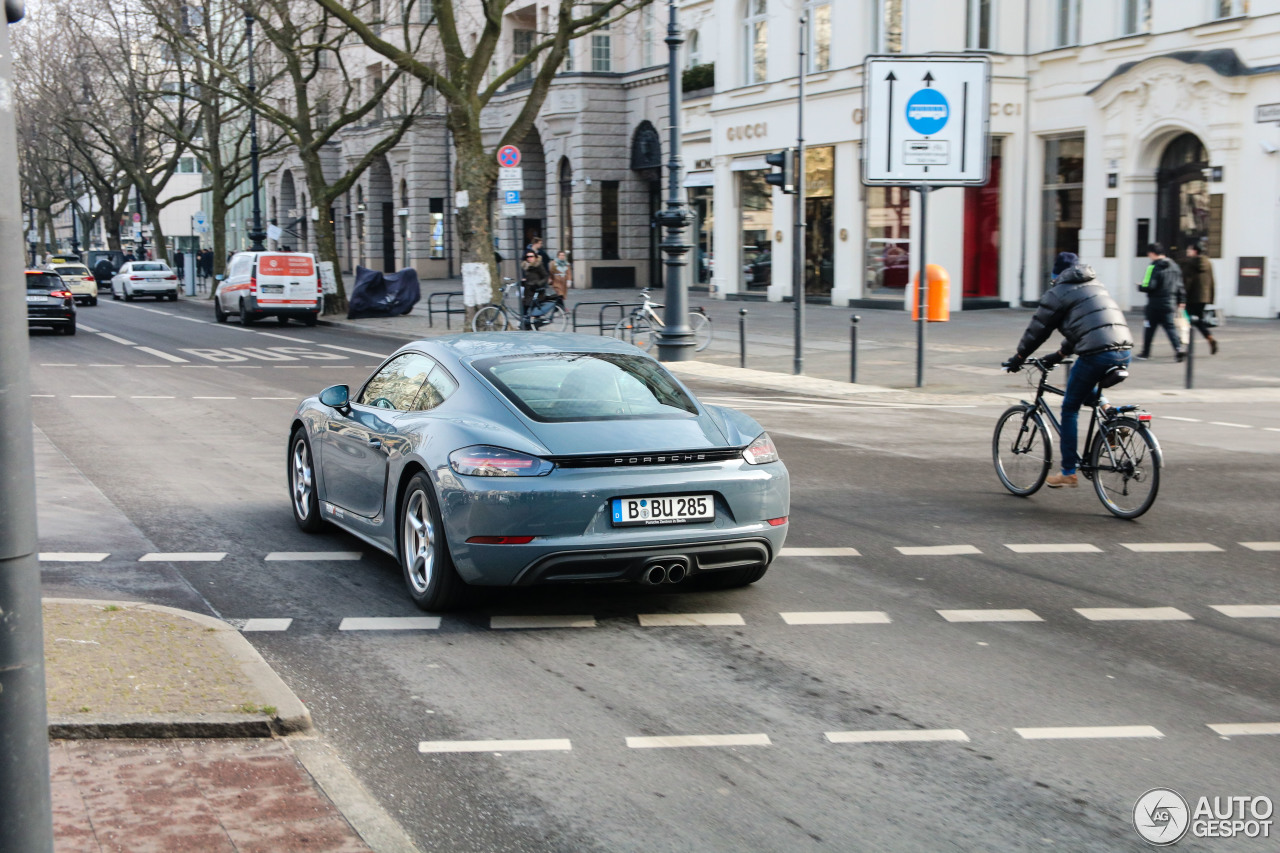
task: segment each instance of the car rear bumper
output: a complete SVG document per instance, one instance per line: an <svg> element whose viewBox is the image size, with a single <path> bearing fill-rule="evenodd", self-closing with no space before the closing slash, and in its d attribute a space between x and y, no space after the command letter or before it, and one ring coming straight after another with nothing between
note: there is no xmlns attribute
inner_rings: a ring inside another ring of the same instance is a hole
<svg viewBox="0 0 1280 853"><path fill-rule="evenodd" d="M268 302L264 303L254 296L245 296L247 310L251 313L260 315L273 316L294 317L298 318L315 317L319 315L320 307L318 302L299 304L285 304Z"/></svg>
<svg viewBox="0 0 1280 853"><path fill-rule="evenodd" d="M28 326L44 326L67 325L75 322L76 316L74 311L61 311L54 313L28 314Z"/></svg>
<svg viewBox="0 0 1280 853"><path fill-rule="evenodd" d="M679 561L689 576L695 577L716 572L768 566L781 546L786 531L781 531L776 543L766 535L750 535L724 540L585 551L567 551L543 556L519 573L512 583L523 586L544 584L617 581L639 582L648 568L656 564L669 564Z"/></svg>

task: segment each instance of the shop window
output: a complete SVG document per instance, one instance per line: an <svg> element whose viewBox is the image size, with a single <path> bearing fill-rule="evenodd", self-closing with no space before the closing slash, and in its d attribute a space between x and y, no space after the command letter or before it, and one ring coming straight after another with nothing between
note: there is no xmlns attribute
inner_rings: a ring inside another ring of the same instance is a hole
<svg viewBox="0 0 1280 853"><path fill-rule="evenodd" d="M430 258L435 259L445 259L444 229L445 201L444 197L433 197L428 200L431 227L430 250Z"/></svg>
<svg viewBox="0 0 1280 853"><path fill-rule="evenodd" d="M768 35L767 0L747 0L747 6L744 27L744 83L748 85L765 81L767 77L767 49Z"/></svg>
<svg viewBox="0 0 1280 853"><path fill-rule="evenodd" d="M693 223L694 235L693 280L696 286L709 287L714 271L714 195L712 187L694 187L689 190L689 201L694 217Z"/></svg>
<svg viewBox="0 0 1280 853"><path fill-rule="evenodd" d="M805 296L830 296L834 279L834 147L818 147L805 149L805 214L806 218L805 247Z"/></svg>
<svg viewBox="0 0 1280 853"><path fill-rule="evenodd" d="M739 183L741 246L740 266L743 284L747 290L761 290L767 288L771 282L772 256L770 234L772 223L772 187L764 181L766 172L762 169L738 172Z"/></svg>
<svg viewBox="0 0 1280 853"><path fill-rule="evenodd" d="M970 50L993 50L992 25L993 19L992 8L995 0L968 0L967 27L967 34L966 47Z"/></svg>
<svg viewBox="0 0 1280 853"><path fill-rule="evenodd" d="M871 186L866 188L864 260L864 296L871 298L886 298L902 300L908 280L911 244L911 197L909 188L892 186Z"/></svg>
<svg viewBox="0 0 1280 853"><path fill-rule="evenodd" d="M619 201L619 181L601 181L601 260L618 260L620 256Z"/></svg>
<svg viewBox="0 0 1280 853"><path fill-rule="evenodd" d="M1040 278L1043 290L1048 288L1054 260L1059 252L1079 253L1079 231L1082 226L1084 171L1084 135L1049 139L1045 141L1045 167L1042 192L1041 260Z"/></svg>

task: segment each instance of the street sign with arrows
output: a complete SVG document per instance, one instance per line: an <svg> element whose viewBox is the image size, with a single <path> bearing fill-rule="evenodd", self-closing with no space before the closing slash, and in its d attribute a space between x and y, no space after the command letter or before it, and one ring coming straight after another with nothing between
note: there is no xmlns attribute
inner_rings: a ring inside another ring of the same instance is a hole
<svg viewBox="0 0 1280 853"><path fill-rule="evenodd" d="M984 56L897 56L869 56L864 66L863 179L864 184L951 186L986 184L988 177L987 137L990 96L990 60Z"/></svg>

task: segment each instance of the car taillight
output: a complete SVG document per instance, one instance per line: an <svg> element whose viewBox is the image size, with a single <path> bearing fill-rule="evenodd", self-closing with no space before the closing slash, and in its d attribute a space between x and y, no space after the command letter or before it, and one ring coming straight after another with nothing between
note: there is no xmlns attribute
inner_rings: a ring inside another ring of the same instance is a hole
<svg viewBox="0 0 1280 853"><path fill-rule="evenodd" d="M171 274L167 276L166 275L165 280L172 280L176 281L178 279L177 278L176 274Z"/></svg>
<svg viewBox="0 0 1280 853"><path fill-rule="evenodd" d="M544 459L507 449L489 446L475 446L453 451L449 457L450 467L459 474L474 476L542 476L553 470L554 464Z"/></svg>
<svg viewBox="0 0 1280 853"><path fill-rule="evenodd" d="M527 544L535 538L534 536L472 536L466 540L467 544L504 545L521 544Z"/></svg>
<svg viewBox="0 0 1280 853"><path fill-rule="evenodd" d="M323 293L323 283L318 277L317 282L317 291L316 291L318 295Z"/></svg>
<svg viewBox="0 0 1280 853"><path fill-rule="evenodd" d="M96 280L91 276L85 276L82 280L86 282L92 282Z"/></svg>
<svg viewBox="0 0 1280 853"><path fill-rule="evenodd" d="M251 277L249 284L250 290L252 294L257 294L258 286L257 282L256 277Z"/></svg>
<svg viewBox="0 0 1280 853"><path fill-rule="evenodd" d="M788 520L788 516L784 516L778 518L768 519L768 523L772 526L781 526L787 524Z"/></svg>
<svg viewBox="0 0 1280 853"><path fill-rule="evenodd" d="M131 275L130 278L131 281L137 281L144 280L144 277L136 275Z"/></svg>
<svg viewBox="0 0 1280 853"><path fill-rule="evenodd" d="M71 292L64 290L59 290L57 291L51 291L49 295L56 298L67 299L73 298L73 294Z"/></svg>
<svg viewBox="0 0 1280 853"><path fill-rule="evenodd" d="M771 439L767 433L762 433L741 453L746 462L755 465L764 464L778 461L780 457Z"/></svg>

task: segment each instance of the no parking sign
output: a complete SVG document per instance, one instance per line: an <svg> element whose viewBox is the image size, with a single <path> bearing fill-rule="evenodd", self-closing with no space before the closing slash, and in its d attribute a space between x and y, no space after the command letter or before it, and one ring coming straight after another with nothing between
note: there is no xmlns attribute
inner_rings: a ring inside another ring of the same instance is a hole
<svg viewBox="0 0 1280 853"><path fill-rule="evenodd" d="M519 165L521 158L521 154L518 148L513 145L504 145L498 151L497 158L500 165L507 168L513 168Z"/></svg>

